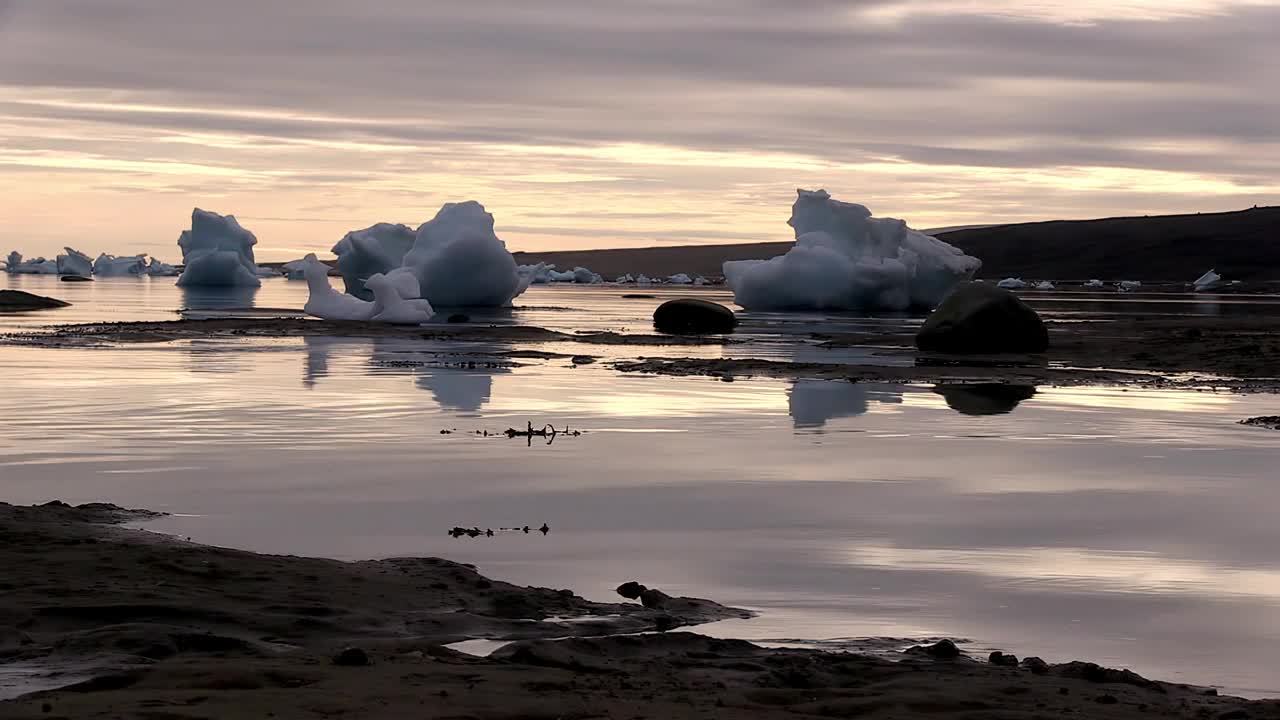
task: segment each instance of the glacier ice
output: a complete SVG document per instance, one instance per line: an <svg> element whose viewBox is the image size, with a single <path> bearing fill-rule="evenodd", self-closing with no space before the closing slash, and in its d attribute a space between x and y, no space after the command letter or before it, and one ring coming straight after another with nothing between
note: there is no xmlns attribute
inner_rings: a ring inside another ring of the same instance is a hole
<svg viewBox="0 0 1280 720"><path fill-rule="evenodd" d="M624 274L616 278L614 282L618 284L624 284L631 283L635 282L635 278L630 274Z"/></svg>
<svg viewBox="0 0 1280 720"><path fill-rule="evenodd" d="M1099 279L1091 279L1084 284L1084 287L1089 288L1100 288L1104 287L1104 282Z"/></svg>
<svg viewBox="0 0 1280 720"><path fill-rule="evenodd" d="M635 277L634 281L638 284L642 284L646 285L652 282L650 278L645 275L646 274L641 273Z"/></svg>
<svg viewBox="0 0 1280 720"><path fill-rule="evenodd" d="M343 278L348 293L366 299L372 299L372 293L366 289L364 283L371 276L378 273L385 274L402 266L405 256L414 246L416 233L406 225L382 222L364 229L348 232L330 251L338 257L336 269Z"/></svg>
<svg viewBox="0 0 1280 720"><path fill-rule="evenodd" d="M708 284L708 280L700 275L695 277L693 281L693 285L698 286L703 286Z"/></svg>
<svg viewBox="0 0 1280 720"><path fill-rule="evenodd" d="M125 256L119 257L102 252L94 262L93 267L93 274L106 277L135 276L140 276L144 274L146 269L146 255Z"/></svg>
<svg viewBox="0 0 1280 720"><path fill-rule="evenodd" d="M1049 281L1041 281L1034 284L1034 289L1043 291L1054 290L1055 286L1053 282Z"/></svg>
<svg viewBox="0 0 1280 720"><path fill-rule="evenodd" d="M1004 289L1021 289L1027 287L1027 283L1020 278L1009 277L1001 280L997 283L997 287Z"/></svg>
<svg viewBox="0 0 1280 720"><path fill-rule="evenodd" d="M185 268L177 282L178 286L243 286L256 287L260 285L253 249L257 241L253 233L241 227L233 215L226 216L196 208L192 214L191 229L182 231L178 241L183 253Z"/></svg>
<svg viewBox="0 0 1280 720"><path fill-rule="evenodd" d="M49 260L41 256L28 260L24 260L22 255L17 251L12 251L6 259L6 272L13 274L58 274L57 261Z"/></svg>
<svg viewBox="0 0 1280 720"><path fill-rule="evenodd" d="M1211 290L1219 287L1222 283L1222 276L1217 273L1215 269L1211 269L1194 281L1193 286L1194 290L1198 292Z"/></svg>
<svg viewBox="0 0 1280 720"><path fill-rule="evenodd" d="M309 296L304 308L304 313L326 320L342 320L363 321L368 320L374 315L375 303L333 289L328 280L329 267L319 261L314 254L309 254L300 262L305 263L303 271L309 290Z"/></svg>
<svg viewBox="0 0 1280 720"><path fill-rule="evenodd" d="M551 282L589 284L597 284L603 282L603 278L598 274L593 272L587 268L579 266L568 271L558 272L552 269L548 272Z"/></svg>
<svg viewBox="0 0 1280 720"><path fill-rule="evenodd" d="M888 218L874 218L865 206L835 200L824 190L799 190L789 223L794 229L796 243L786 254L767 260L728 261L723 264L724 274L739 306L749 309L777 310L794 309L843 309L900 310L935 307L957 283L971 278L982 262L939 240L909 228L904 221Z"/></svg>
<svg viewBox="0 0 1280 720"><path fill-rule="evenodd" d="M301 259L285 262L282 266L286 279L295 280L301 280L305 279L305 269L309 261L306 257ZM313 253L307 257L314 257Z"/></svg>
<svg viewBox="0 0 1280 720"><path fill-rule="evenodd" d="M555 268L555 264L542 263L538 263L534 265L521 265L517 267L517 271L520 276L527 279L528 284L546 284L552 282L551 275Z"/></svg>
<svg viewBox="0 0 1280 720"><path fill-rule="evenodd" d="M59 254L56 259L58 275L77 275L87 277L93 273L93 264L89 256L70 247L65 247L65 254Z"/></svg>
<svg viewBox="0 0 1280 720"><path fill-rule="evenodd" d="M670 276L665 280L669 283L672 284L688 285L693 283L692 277L684 273L678 273Z"/></svg>
<svg viewBox="0 0 1280 720"><path fill-rule="evenodd" d="M151 257L146 268L146 274L155 277L170 277L179 275L177 268L170 264L161 261L154 257Z"/></svg>
<svg viewBox="0 0 1280 720"><path fill-rule="evenodd" d="M1139 281L1122 281L1117 284L1117 286L1121 292L1130 292L1139 289L1143 284Z"/></svg>
<svg viewBox="0 0 1280 720"><path fill-rule="evenodd" d="M494 232L494 217L477 201L445 204L433 219L419 226L413 247L404 257L404 266L416 275L424 297L435 307L485 306L494 307L506 305L529 285L528 279L520 277L514 258Z"/></svg>
<svg viewBox="0 0 1280 720"><path fill-rule="evenodd" d="M378 272L365 280L365 285L374 295L374 311L370 319L376 322L413 325L424 323L433 318L434 312L429 302L421 298L415 275L397 269L389 276Z"/></svg>

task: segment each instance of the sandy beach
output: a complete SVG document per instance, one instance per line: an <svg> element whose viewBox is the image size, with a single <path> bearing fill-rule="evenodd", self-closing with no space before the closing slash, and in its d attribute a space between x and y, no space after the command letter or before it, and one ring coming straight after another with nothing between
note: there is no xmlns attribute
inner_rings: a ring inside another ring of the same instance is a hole
<svg viewBox="0 0 1280 720"><path fill-rule="evenodd" d="M8 665L31 669L30 685L65 685L0 702L0 718L173 718L270 717L287 718L586 718L827 717L920 718L1162 717L1231 719L1280 717L1280 702L1226 698L1209 689L1167 684L1082 662L1048 666L1034 659L987 661L949 652L950 644L905 651L899 661L842 653L762 648L743 641L713 639L672 628L746 614L707 600L669 599L653 610L636 603L594 604L566 590L518 587L485 577L475 569L434 557L347 563L309 558L269 556L196 544L119 524L145 521L155 513L100 504L73 507L57 502L35 507L0 506L5 592L0 600L0 655ZM515 641L486 658L461 653L442 646L472 636Z"/></svg>

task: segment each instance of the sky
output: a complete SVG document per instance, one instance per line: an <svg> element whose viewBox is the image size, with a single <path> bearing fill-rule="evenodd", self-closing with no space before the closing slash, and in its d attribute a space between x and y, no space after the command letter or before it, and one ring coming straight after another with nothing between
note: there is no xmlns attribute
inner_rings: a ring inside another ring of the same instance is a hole
<svg viewBox="0 0 1280 720"><path fill-rule="evenodd" d="M259 237L259 260L282 260L328 250L345 232L385 220L418 226L448 201L479 200L495 215L498 233L513 251L788 240L786 221L797 188L820 188L921 228L1011 221L1225 210L1280 203L1280 1L1232 0L364 0L0 0L0 216L8 221L7 244L29 255L53 255L65 244L90 253L149 253L172 261L193 207L234 214Z"/></svg>

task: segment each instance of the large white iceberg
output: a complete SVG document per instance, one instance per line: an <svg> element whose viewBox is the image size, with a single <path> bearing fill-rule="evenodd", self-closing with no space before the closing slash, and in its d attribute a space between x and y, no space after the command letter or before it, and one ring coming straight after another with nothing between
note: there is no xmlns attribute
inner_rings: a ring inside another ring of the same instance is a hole
<svg viewBox="0 0 1280 720"><path fill-rule="evenodd" d="M6 271L13 274L58 274L57 261L49 260L41 256L28 260L24 260L22 254L17 251L12 251L6 259Z"/></svg>
<svg viewBox="0 0 1280 720"><path fill-rule="evenodd" d="M404 267L412 271L418 279L424 297L435 307L486 306L493 307L505 305L528 287L531 278L520 276L514 258L494 232L494 219L479 202L446 203L433 219L419 227L413 247L404 257Z"/></svg>
<svg viewBox="0 0 1280 720"><path fill-rule="evenodd" d="M767 260L725 261L724 274L738 305L752 310L821 309L901 310L935 307L957 283L970 279L982 264L979 260L940 240L908 228L904 221L890 218L874 218L865 206L833 200L825 190L810 191L799 190L789 223L794 228L796 243L786 254Z"/></svg>
<svg viewBox="0 0 1280 720"><path fill-rule="evenodd" d="M372 293L365 288L365 281L374 274L387 273L402 266L405 255L414 247L416 235L409 227L401 224L379 223L367 228L347 233L331 250L338 258L336 269L343 277L347 292L365 299L372 299Z"/></svg>
<svg viewBox="0 0 1280 720"><path fill-rule="evenodd" d="M253 248L257 241L253 233L241 227L233 215L224 216L197 208L192 212L192 229L183 231L177 242L182 250L185 269L176 283L180 286L220 286L225 287L242 286L255 287L260 286Z"/></svg>
<svg viewBox="0 0 1280 720"><path fill-rule="evenodd" d="M398 324L419 324L430 320L434 313L428 301L421 298L419 285L415 276L404 269L397 269L388 274L376 273L363 281L375 298L370 302L332 288L328 278L329 267L319 261L313 253L300 260L309 290L309 298L303 309L308 314L325 320L370 321Z"/></svg>
<svg viewBox="0 0 1280 720"><path fill-rule="evenodd" d="M90 276L93 271L93 264L88 255L69 247L65 247L66 254L60 254L56 257L57 271L59 275L67 275Z"/></svg>
<svg viewBox="0 0 1280 720"><path fill-rule="evenodd" d="M146 255L141 255L117 257L103 252L93 263L93 274L108 277L133 276L140 276L146 273Z"/></svg>

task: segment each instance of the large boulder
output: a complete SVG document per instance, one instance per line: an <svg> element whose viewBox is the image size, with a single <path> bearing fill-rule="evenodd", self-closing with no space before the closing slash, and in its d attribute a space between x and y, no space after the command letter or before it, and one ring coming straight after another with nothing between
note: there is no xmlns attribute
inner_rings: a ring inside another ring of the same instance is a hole
<svg viewBox="0 0 1280 720"><path fill-rule="evenodd" d="M654 327L661 332L677 334L691 334L724 333L732 332L738 321L732 310L720 304L700 299L683 298L668 301L659 306L654 313Z"/></svg>
<svg viewBox="0 0 1280 720"><path fill-rule="evenodd" d="M1049 341L1046 328L1037 313L1011 292L983 283L964 283L948 295L926 321L916 337L916 345L921 350L933 352L967 354L1038 353L1047 350Z"/></svg>
<svg viewBox="0 0 1280 720"><path fill-rule="evenodd" d="M53 298L33 294L18 290L7 290L0 290L0 312L7 311L22 311L57 308L69 306L70 303Z"/></svg>

